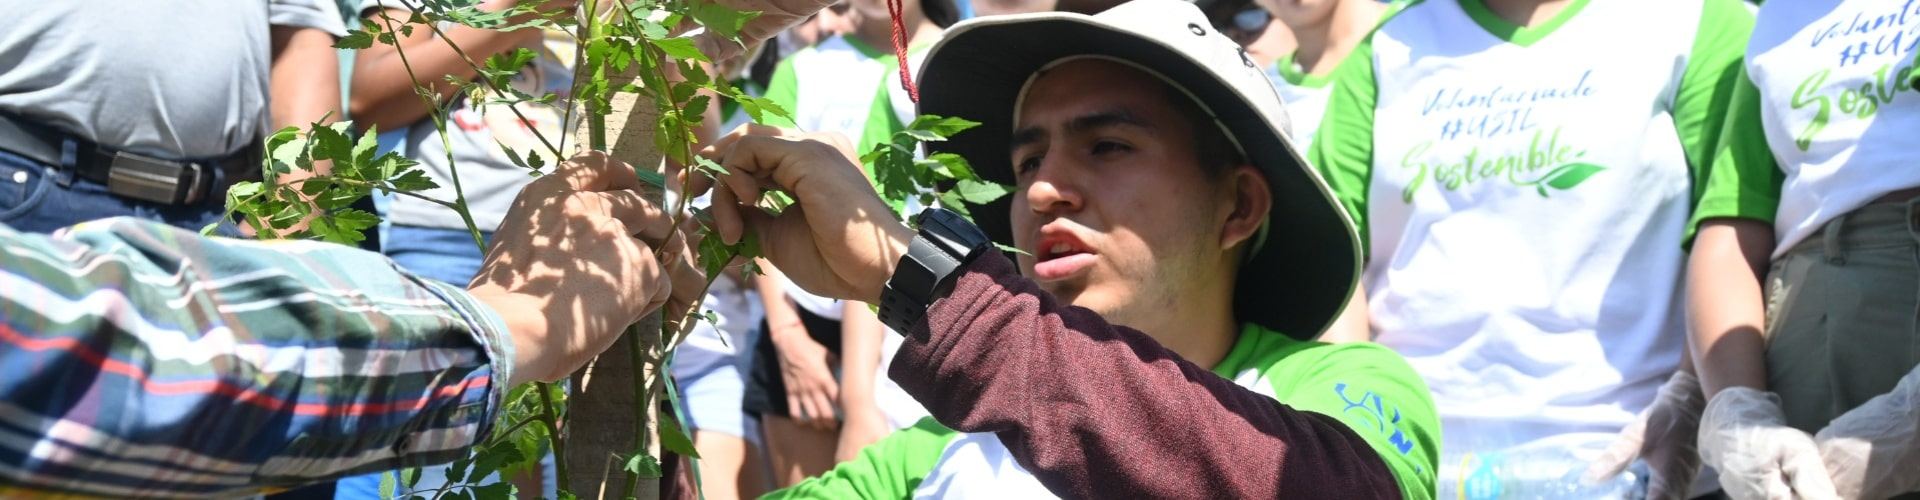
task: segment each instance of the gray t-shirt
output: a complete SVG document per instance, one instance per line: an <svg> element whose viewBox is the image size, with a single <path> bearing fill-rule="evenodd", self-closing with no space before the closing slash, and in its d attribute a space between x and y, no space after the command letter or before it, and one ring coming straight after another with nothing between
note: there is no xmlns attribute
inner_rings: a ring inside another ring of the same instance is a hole
<svg viewBox="0 0 1920 500"><path fill-rule="evenodd" d="M475 103L462 95L451 104L446 124L448 131L444 141L431 119L423 119L410 127L405 143L410 158L420 162L422 170L441 187L421 194L432 198L450 201L455 199L452 178L456 166L468 208L479 230L495 231L522 187L533 180L528 170L515 165L501 147L511 148L523 158L535 152L544 159L549 171L561 159L549 152L546 143L560 148L563 135L572 128L562 123L567 117L565 106L523 102L510 109L502 103ZM521 46L534 51L538 56L511 79L510 86L534 97L550 93L564 96L570 93L575 46L572 37L564 32L513 32L530 34ZM456 212L441 205L402 195L394 200L388 218L393 224L417 227L466 230L466 226ZM405 2L394 0L364 0L360 11L364 15L377 8L407 8ZM439 80L439 76L419 75L423 79ZM566 148L576 149L569 139ZM489 91L487 99L496 97Z"/></svg>
<svg viewBox="0 0 1920 500"><path fill-rule="evenodd" d="M0 67L0 112L34 119L107 146L160 157L183 158L217 158L235 152L268 132L271 25L319 28L339 36L344 34L337 6L330 0L233 1L229 0L105 1L78 0L43 2L0 0Z"/></svg>

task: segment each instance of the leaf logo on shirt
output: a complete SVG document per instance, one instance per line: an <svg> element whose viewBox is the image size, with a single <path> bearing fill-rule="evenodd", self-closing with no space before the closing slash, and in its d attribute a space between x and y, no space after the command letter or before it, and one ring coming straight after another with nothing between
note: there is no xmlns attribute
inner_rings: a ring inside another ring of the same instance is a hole
<svg viewBox="0 0 1920 500"><path fill-rule="evenodd" d="M1542 197L1550 197L1548 187L1558 190L1569 190L1577 186L1596 174L1607 169L1597 164L1579 162L1564 164L1554 168L1537 180L1520 184L1524 186L1532 185Z"/></svg>

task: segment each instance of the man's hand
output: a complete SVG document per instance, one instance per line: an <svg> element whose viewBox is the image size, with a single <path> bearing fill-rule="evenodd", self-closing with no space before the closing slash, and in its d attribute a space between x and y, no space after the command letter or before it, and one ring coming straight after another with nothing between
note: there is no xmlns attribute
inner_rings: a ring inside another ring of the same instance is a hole
<svg viewBox="0 0 1920 500"><path fill-rule="evenodd" d="M839 387L830 367L839 361L824 346L810 337L804 325L798 323L784 326L770 325L770 341L774 342L778 362L786 390L786 398L789 417L802 426L824 431L832 431L838 427Z"/></svg>
<svg viewBox="0 0 1920 500"><path fill-rule="evenodd" d="M1816 499L1838 498L1834 485L1811 437L1802 431L1786 426L1776 395L1742 386L1724 388L1710 401L1702 418L1699 437L1701 453L1707 463L1718 469L1721 484L1728 495L1736 500L1805 498Z"/></svg>
<svg viewBox="0 0 1920 500"><path fill-rule="evenodd" d="M629 167L599 152L589 152L563 163L554 172L525 186L496 232L479 272L468 291L494 309L508 323L516 349L513 385L530 380L552 381L565 377L611 345L626 327L671 300L688 300L673 296L671 283L699 280L697 268L684 264L687 250L666 212L645 200L637 174ZM668 248L667 261L677 264L665 269L652 253L655 245Z"/></svg>
<svg viewBox="0 0 1920 500"><path fill-rule="evenodd" d="M1888 498L1902 493L1920 491L1920 450L1920 367L1908 374L1888 393L1873 398L1837 418L1814 437L1838 493L1844 498Z"/></svg>
<svg viewBox="0 0 1920 500"><path fill-rule="evenodd" d="M1701 415L1706 404L1697 378L1691 373L1678 371L1661 388L1652 404L1642 412L1638 421L1626 428L1608 450L1592 464L1585 477L1587 483L1596 483L1619 474L1637 459L1646 459L1652 476L1647 494L1648 499L1685 499L1689 497L1690 488L1702 465L1697 438Z"/></svg>
<svg viewBox="0 0 1920 500"><path fill-rule="evenodd" d="M725 241L738 242L746 230L758 234L763 255L787 273L788 278L806 290L822 296L878 303L883 288L914 233L898 220L873 189L843 136L835 133L809 134L751 124L721 138L700 154L721 164L728 173L719 177L710 212ZM764 190L781 189L797 201L776 217L756 208ZM712 182L695 177L693 196L704 192Z"/></svg>
<svg viewBox="0 0 1920 500"><path fill-rule="evenodd" d="M718 0L721 5L743 12L761 12L740 30L738 43L710 31L699 34L695 39L696 46L714 61L723 61L744 54L744 47L770 40L781 32L808 19L815 13L838 2L840 0Z"/></svg>

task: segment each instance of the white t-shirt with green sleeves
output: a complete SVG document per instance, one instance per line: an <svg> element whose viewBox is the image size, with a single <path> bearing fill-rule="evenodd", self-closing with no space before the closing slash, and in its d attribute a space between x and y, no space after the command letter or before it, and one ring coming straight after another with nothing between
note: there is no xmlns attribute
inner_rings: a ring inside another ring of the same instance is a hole
<svg viewBox="0 0 1920 500"><path fill-rule="evenodd" d="M1226 356L1212 372L1296 409L1335 416L1362 437L1387 464L1408 500L1434 499L1439 428L1427 390L1402 358L1378 344L1305 342L1248 324ZM893 499L910 498L958 498L1019 499L1055 498L1019 463L993 433L968 434L948 429L929 418L863 449L857 459L789 489L774 492L769 498Z"/></svg>
<svg viewBox="0 0 1920 500"><path fill-rule="evenodd" d="M1682 240L1691 203L1693 182L1714 146L1753 16L1736 0L1577 0L1550 21L1528 29L1500 19L1475 0L1432 0L1405 6L1352 55L1373 62L1342 67L1311 155L1370 242L1364 277L1376 340L1404 354L1432 388L1446 432L1442 452L1451 457L1529 444L1569 449L1601 448L1643 408L1679 363L1684 334L1681 298Z"/></svg>
<svg viewBox="0 0 1920 500"><path fill-rule="evenodd" d="M1742 105L1756 106L1765 136L1746 135L1729 141L1738 147L1770 150L1778 167L1764 157L1738 164L1737 178L1720 177L1733 163L1717 166L1712 189L1703 200L1702 215L1741 216L1774 221L1777 240L1776 258L1835 218L1891 192L1920 186L1920 167L1916 167L1915 131L1920 131L1920 99L1910 81L1920 40L1920 1L1805 0L1768 2L1760 10L1746 56L1747 71L1758 93Z"/></svg>
<svg viewBox="0 0 1920 500"><path fill-rule="evenodd" d="M1333 74L1313 75L1306 73L1296 61L1297 51L1288 54L1268 67L1268 77L1282 98L1294 128L1289 132L1297 148L1303 151L1308 150L1325 113L1332 88ZM1380 22L1385 22L1405 6L1407 2L1395 2L1381 15ZM1358 59L1350 54L1340 61L1329 61L1337 67Z"/></svg>
<svg viewBox="0 0 1920 500"><path fill-rule="evenodd" d="M1308 149L1317 133L1319 124L1325 112L1331 91L1331 75L1311 75L1304 72L1294 60L1295 54L1290 53L1269 67L1268 75L1282 99L1289 116L1295 126L1290 132L1296 146L1304 150Z"/></svg>

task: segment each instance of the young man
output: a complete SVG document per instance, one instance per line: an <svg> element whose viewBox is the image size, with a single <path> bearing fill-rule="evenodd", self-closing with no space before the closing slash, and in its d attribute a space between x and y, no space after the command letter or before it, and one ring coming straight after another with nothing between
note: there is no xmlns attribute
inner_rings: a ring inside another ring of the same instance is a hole
<svg viewBox="0 0 1920 500"><path fill-rule="evenodd" d="M1377 345L1311 342L1338 313L1354 284L1358 264L1354 234L1326 188L1290 145L1286 112L1259 68L1188 3L1177 0L1136 0L1095 16L1064 13L975 20L958 25L930 52L922 86L922 113L968 118L984 124L930 149L963 155L986 178L1020 187L1007 199L973 209L979 229L940 209L922 213L918 233L892 218L839 137L760 128L734 133L706 152L730 169L715 197L714 219L729 240L755 230L768 256L796 282L816 293L879 303L881 320L907 336L889 374L935 417L863 450L860 459L782 494L833 498L984 495L1101 498L1271 498L1290 494L1362 498L1433 498L1438 432L1426 390L1404 362ZM776 217L737 202L758 199L763 186L785 190L798 203ZM990 245L994 240L1024 251L1017 265Z"/></svg>

